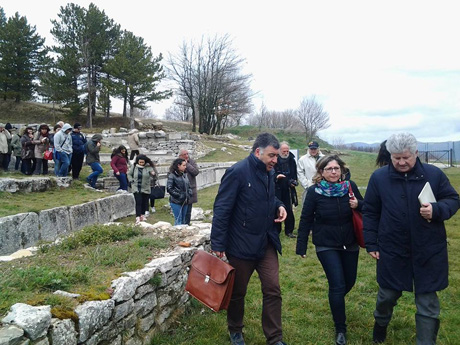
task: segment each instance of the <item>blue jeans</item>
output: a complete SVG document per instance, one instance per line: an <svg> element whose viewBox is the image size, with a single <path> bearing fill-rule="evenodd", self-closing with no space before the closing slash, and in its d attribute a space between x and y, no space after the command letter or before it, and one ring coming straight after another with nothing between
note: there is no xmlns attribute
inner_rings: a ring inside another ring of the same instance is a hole
<svg viewBox="0 0 460 345"><path fill-rule="evenodd" d="M121 173L118 175L115 174L115 176L118 180L120 185L121 186L117 189L122 190L128 190L128 186L127 175L125 173Z"/></svg>
<svg viewBox="0 0 460 345"><path fill-rule="evenodd" d="M346 325L345 302L346 295L354 285L356 280L359 251L333 250L327 250L316 253L322 265L328 280L329 288L329 302L332 315L336 330L337 333L341 332L346 333Z"/></svg>
<svg viewBox="0 0 460 345"><path fill-rule="evenodd" d="M64 152L59 152L59 168L57 176L62 177L64 177L68 175L68 172L71 159L71 154L68 154Z"/></svg>
<svg viewBox="0 0 460 345"><path fill-rule="evenodd" d="M185 221L187 212L188 204L180 205L182 204L177 204L170 202L170 205L172 209L174 216L175 221L174 225L181 225L186 224Z"/></svg>
<svg viewBox="0 0 460 345"><path fill-rule="evenodd" d="M93 172L87 177L87 180L91 187L95 188L96 183L99 175L103 173L103 169L100 163L96 162L92 163L91 162L90 166Z"/></svg>

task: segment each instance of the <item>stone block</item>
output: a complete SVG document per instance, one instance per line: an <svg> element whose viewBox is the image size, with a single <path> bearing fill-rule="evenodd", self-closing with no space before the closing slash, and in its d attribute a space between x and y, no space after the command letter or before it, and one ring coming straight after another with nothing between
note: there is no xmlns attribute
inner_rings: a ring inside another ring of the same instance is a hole
<svg viewBox="0 0 460 345"><path fill-rule="evenodd" d="M52 319L52 326L50 331L50 335L51 341L53 345L77 345L77 333L75 329L75 326L73 321L69 319L60 320L56 319Z"/></svg>
<svg viewBox="0 0 460 345"><path fill-rule="evenodd" d="M50 306L43 306L35 307L21 303L17 303L12 306L9 313L1 320L5 324L13 324L23 329L26 335L32 340L38 339L46 335L51 322L51 310Z"/></svg>
<svg viewBox="0 0 460 345"><path fill-rule="evenodd" d="M156 307L158 303L157 298L155 293L151 293L146 295L141 299L135 302L134 309L134 314L143 317L151 312Z"/></svg>
<svg viewBox="0 0 460 345"><path fill-rule="evenodd" d="M58 236L69 233L71 232L71 228L69 210L67 206L65 207L59 207L51 209L44 210L39 213L39 239L46 241L54 241Z"/></svg>
<svg viewBox="0 0 460 345"><path fill-rule="evenodd" d="M95 201L91 201L86 203L69 207L69 211L71 227L72 231L75 231L83 228L86 226L91 225L97 222L97 207Z"/></svg>
<svg viewBox="0 0 460 345"><path fill-rule="evenodd" d="M20 328L13 325L9 325L1 327L0 328L0 344L8 345L13 344L20 344L26 339L22 336L24 335L24 330Z"/></svg>
<svg viewBox="0 0 460 345"><path fill-rule="evenodd" d="M107 300L103 301L92 301L86 302L82 305L77 306L75 312L78 316L78 328L80 332L78 341L83 342L90 338L96 331L103 328L103 327L109 320L112 315L115 306L115 302L112 300Z"/></svg>
<svg viewBox="0 0 460 345"><path fill-rule="evenodd" d="M5 255L13 253L20 249L31 247L38 241L39 235L39 222L37 213L22 213L15 215L0 218L0 255Z"/></svg>
<svg viewBox="0 0 460 345"><path fill-rule="evenodd" d="M134 308L134 302L132 299L120 304L115 306L114 311L113 320L116 322L120 320L132 312Z"/></svg>

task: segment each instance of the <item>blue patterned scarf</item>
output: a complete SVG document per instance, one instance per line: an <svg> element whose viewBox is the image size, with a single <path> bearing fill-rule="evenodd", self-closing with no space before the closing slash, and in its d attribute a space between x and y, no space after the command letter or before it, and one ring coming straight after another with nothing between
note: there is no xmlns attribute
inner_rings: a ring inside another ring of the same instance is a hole
<svg viewBox="0 0 460 345"><path fill-rule="evenodd" d="M329 197L341 197L347 194L349 189L349 181L343 181L336 183L330 183L325 180L323 180L319 183L318 183L316 189L315 187L315 192L321 195L323 195Z"/></svg>

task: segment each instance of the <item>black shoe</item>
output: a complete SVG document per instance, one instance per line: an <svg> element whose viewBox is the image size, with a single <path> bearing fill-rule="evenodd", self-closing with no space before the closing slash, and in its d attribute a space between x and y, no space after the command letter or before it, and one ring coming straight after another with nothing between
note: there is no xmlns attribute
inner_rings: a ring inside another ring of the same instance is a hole
<svg viewBox="0 0 460 345"><path fill-rule="evenodd" d="M336 345L346 345L346 338L345 333L339 332L338 334L337 332L336 339Z"/></svg>
<svg viewBox="0 0 460 345"><path fill-rule="evenodd" d="M385 342L387 333L387 326L381 326L376 322L374 323L373 334L373 342L379 344L377 343L381 343Z"/></svg>
<svg viewBox="0 0 460 345"><path fill-rule="evenodd" d="M230 332L230 337L231 345L245 345L244 338L243 339L243 334L239 332Z"/></svg>
<svg viewBox="0 0 460 345"><path fill-rule="evenodd" d="M296 234L295 236L291 231L291 233L287 233L286 236L290 238L296 238Z"/></svg>

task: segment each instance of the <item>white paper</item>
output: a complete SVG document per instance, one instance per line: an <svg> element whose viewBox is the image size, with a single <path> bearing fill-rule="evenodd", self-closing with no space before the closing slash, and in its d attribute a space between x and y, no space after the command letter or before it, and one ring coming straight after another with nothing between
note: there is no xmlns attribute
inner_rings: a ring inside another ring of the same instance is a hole
<svg viewBox="0 0 460 345"><path fill-rule="evenodd" d="M418 197L418 199L421 205L425 203L435 203L436 201L436 199L434 195L429 182L426 182L425 186L423 188Z"/></svg>

